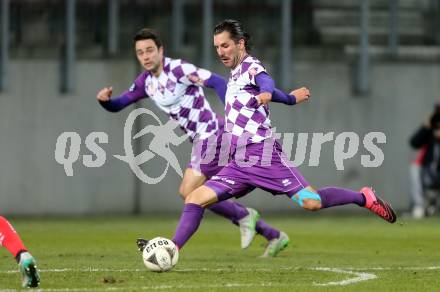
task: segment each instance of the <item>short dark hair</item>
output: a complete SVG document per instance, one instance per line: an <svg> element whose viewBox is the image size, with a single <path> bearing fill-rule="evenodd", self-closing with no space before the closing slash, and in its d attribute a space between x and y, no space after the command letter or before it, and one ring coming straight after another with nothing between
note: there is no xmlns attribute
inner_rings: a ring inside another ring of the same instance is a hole
<svg viewBox="0 0 440 292"><path fill-rule="evenodd" d="M245 47L247 51L250 51L252 47L252 44L250 40L251 36L244 30L243 26L239 21L231 19L226 19L221 22L215 26L214 31L214 35L219 34L225 31L229 32L230 34L231 39L233 39L235 43L238 43L240 39L243 39L245 43Z"/></svg>
<svg viewBox="0 0 440 292"><path fill-rule="evenodd" d="M440 129L440 113L436 113L434 114L433 114L430 120L430 124L432 129Z"/></svg>
<svg viewBox="0 0 440 292"><path fill-rule="evenodd" d="M136 44L137 41L150 39L153 40L157 47L158 48L159 48L163 46L162 41L159 34L156 30L148 28L143 28L136 33L133 39L133 44Z"/></svg>

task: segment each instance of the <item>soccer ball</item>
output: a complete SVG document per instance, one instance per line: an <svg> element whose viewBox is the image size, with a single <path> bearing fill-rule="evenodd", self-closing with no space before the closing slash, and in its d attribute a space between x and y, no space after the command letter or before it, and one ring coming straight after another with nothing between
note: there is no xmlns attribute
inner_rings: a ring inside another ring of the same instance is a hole
<svg viewBox="0 0 440 292"><path fill-rule="evenodd" d="M161 237L157 237L153 239L148 241L148 243L144 249L142 255L145 266L150 270L156 272L163 272L171 270L177 263L179 255L177 247L171 240Z"/></svg>

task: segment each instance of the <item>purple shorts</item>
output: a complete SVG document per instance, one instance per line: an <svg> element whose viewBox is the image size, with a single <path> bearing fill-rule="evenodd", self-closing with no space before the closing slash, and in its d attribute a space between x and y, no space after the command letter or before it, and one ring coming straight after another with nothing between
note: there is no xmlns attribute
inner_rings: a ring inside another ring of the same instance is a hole
<svg viewBox="0 0 440 292"><path fill-rule="evenodd" d="M220 171L224 167L228 164L229 160L229 144L227 139L223 139L224 129L224 120L219 118L218 120L219 128L217 132L209 138L193 142L193 148L190 162L187 167L195 170L201 173L209 179ZM222 146L222 140L224 145Z"/></svg>
<svg viewBox="0 0 440 292"><path fill-rule="evenodd" d="M248 144L245 148L235 150L228 165L224 167L215 175L204 184L215 191L220 201L228 199L232 197L239 197L245 195L254 189L259 188L268 191L274 195L283 194L291 196L306 187L310 185L295 167L291 163L282 151L282 146L275 140L271 139L260 143Z"/></svg>

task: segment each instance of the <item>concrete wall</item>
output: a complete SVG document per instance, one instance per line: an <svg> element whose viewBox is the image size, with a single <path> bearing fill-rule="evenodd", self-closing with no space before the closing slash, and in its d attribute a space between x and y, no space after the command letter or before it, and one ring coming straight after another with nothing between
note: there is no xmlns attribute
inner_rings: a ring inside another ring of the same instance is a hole
<svg viewBox="0 0 440 292"><path fill-rule="evenodd" d="M127 165L111 156L115 154L124 154L123 141L123 128L125 120L132 108L113 114L102 109L95 100L97 90L104 86L113 85L117 94L129 87L138 69L132 61L80 61L77 65L77 82L75 94L61 95L58 90L58 63L54 61L21 60L11 62L9 90L0 94L0 214L76 214L129 213L134 210L136 192L140 192L140 208L142 212L171 211L180 211L182 201L177 195L180 178L173 169L169 170L164 180L154 186L140 183ZM408 192L408 164L413 154L407 143L408 138L431 110L434 102L440 97L440 66L436 64L404 64L400 63L374 64L372 71L372 91L370 97L353 97L350 88L351 72L349 63L295 63L293 86L307 85L311 89L312 97L309 103L294 107L275 104L271 106L273 123L279 132L335 132L335 136L342 132L356 132L361 138L370 131L380 131L386 133L387 143L381 146L386 159L379 168L363 168L360 161L360 154L367 154L361 146L359 153L351 159L345 161L345 170L337 171L333 159L333 142L324 144L322 149L319 168L308 166L308 154L304 164L299 168L313 186L338 185L357 189L364 185L372 185L398 209L406 209L409 203ZM64 131L77 131L82 139L81 155L90 153L84 145L84 140L90 132L101 131L108 133L110 143L102 145L107 154L107 160L101 168L87 168L82 165L81 158L73 165L74 175L70 177L66 176L63 167L55 161L54 154L57 137ZM252 206L268 211L293 209L292 204L283 197L273 199L271 195L260 191L255 191L242 200ZM159 174L166 165L161 158L157 157L146 163L144 171L150 175ZM178 148L173 147L183 170L189 161L190 144L186 142ZM157 110L150 101L143 101L140 105L153 109L165 124L167 118ZM222 112L222 107L210 92L211 99L218 112ZM148 138L142 142L141 149L148 149ZM311 153L309 142L307 154Z"/></svg>

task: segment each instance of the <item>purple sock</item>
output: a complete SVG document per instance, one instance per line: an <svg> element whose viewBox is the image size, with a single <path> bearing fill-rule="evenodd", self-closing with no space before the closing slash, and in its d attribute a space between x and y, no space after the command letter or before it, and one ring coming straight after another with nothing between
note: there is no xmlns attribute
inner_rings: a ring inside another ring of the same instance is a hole
<svg viewBox="0 0 440 292"><path fill-rule="evenodd" d="M273 228L267 224L261 219L257 221L256 226L256 232L264 237L268 240L275 239L273 238L278 238L280 234L280 231ZM239 218L240 219L247 215L248 213L245 206L235 201L235 205L246 211L245 215ZM238 225L238 219L237 221L233 221L234 224Z"/></svg>
<svg viewBox="0 0 440 292"><path fill-rule="evenodd" d="M271 240L279 237L280 235L280 231L271 227L262 220L261 219L257 221L256 228L257 233L260 234L268 240Z"/></svg>
<svg viewBox="0 0 440 292"><path fill-rule="evenodd" d="M175 234L172 240L178 247L180 250L183 246L196 231L198 228L202 219L204 212L204 208L199 205L191 203L187 203L189 204L185 204L179 223L176 229Z"/></svg>
<svg viewBox="0 0 440 292"><path fill-rule="evenodd" d="M237 202L230 200L225 200L227 201L222 201L214 204L208 207L211 211L230 220L235 224L238 225L238 221L249 214L245 206ZM256 232L262 235L268 240L274 239L279 237L280 232L277 230L271 227L262 220L258 220L256 226Z"/></svg>
<svg viewBox="0 0 440 292"><path fill-rule="evenodd" d="M231 220L235 225L238 221L249 214L245 207L242 205L231 200L224 200L226 201L221 201L214 204L208 207L209 211L210 210L216 214L222 216L227 219Z"/></svg>
<svg viewBox="0 0 440 292"><path fill-rule="evenodd" d="M321 198L322 208L326 208L340 205L344 205L352 203L356 204L362 207L364 206L366 201L364 195L360 192L358 192L347 189L336 187L325 187L327 188L318 189L317 191Z"/></svg>

